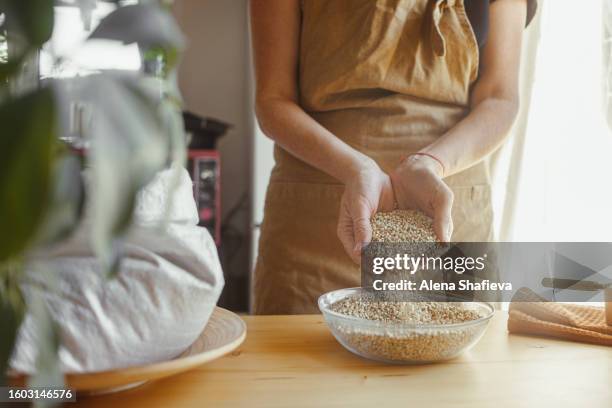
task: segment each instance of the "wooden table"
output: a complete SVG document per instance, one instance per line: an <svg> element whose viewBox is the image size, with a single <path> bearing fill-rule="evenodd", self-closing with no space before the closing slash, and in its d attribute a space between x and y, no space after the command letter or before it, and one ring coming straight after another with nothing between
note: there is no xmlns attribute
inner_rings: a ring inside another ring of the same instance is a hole
<svg viewBox="0 0 612 408"><path fill-rule="evenodd" d="M499 311L492 320L485 336L473 349L458 359L446 363L417 366L392 366L361 359L342 348L327 329L321 315L245 317L248 327L247 340L237 351L197 370L117 394L84 398L69 407L165 407L217 407L230 406L263 407L342 406L380 408L390 406L433 407L442 406L465 407L612 407L612 348L508 334L506 328L507 313Z"/></svg>

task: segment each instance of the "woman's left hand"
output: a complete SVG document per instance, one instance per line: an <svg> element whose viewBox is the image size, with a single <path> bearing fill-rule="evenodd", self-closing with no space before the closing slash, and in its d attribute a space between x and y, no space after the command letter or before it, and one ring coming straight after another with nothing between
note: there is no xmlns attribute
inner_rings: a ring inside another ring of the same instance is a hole
<svg viewBox="0 0 612 408"><path fill-rule="evenodd" d="M362 247L370 242L372 234L370 219L378 211L391 211L394 206L393 190L391 181L388 175L381 170L375 163L359 171L346 182L344 193L341 200L339 218L337 228L337 234L347 253L355 263L360 263Z"/></svg>
<svg viewBox="0 0 612 408"><path fill-rule="evenodd" d="M414 155L405 160L390 174L396 201L399 209L418 209L433 219L435 234L441 242L450 242L453 230L451 211L454 197L452 191L442 180L443 167L437 161L427 156L418 156Z"/></svg>

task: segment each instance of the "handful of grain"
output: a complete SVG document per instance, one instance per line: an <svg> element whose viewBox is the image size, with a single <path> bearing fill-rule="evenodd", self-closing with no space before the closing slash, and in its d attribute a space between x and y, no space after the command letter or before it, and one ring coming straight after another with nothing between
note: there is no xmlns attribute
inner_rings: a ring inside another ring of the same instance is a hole
<svg viewBox="0 0 612 408"><path fill-rule="evenodd" d="M395 210L391 212L379 212L371 219L372 233L372 241L377 242L438 242L433 227L433 222L431 218L419 211L413 210Z"/></svg>

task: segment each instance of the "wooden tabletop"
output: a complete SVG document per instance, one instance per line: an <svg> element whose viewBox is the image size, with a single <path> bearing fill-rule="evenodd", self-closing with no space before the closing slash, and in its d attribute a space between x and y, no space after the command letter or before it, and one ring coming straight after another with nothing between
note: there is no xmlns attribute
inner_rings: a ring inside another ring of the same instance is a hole
<svg viewBox="0 0 612 408"><path fill-rule="evenodd" d="M506 328L507 313L497 312L480 342L469 352L450 362L417 366L392 366L366 360L349 353L332 337L321 316L249 316L244 318L248 326L247 339L240 348L233 353L193 371L116 394L83 398L69 407L165 407L216 407L233 406L256 407L278 407L365 406L375 408L392 406L429 407L447 406L460 407L612 407L612 348L599 346L508 334Z"/></svg>

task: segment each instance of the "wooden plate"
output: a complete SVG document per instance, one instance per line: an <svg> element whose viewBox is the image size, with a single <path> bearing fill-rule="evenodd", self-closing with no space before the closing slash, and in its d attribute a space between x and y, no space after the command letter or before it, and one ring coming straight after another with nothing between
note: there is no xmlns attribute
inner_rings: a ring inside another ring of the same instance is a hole
<svg viewBox="0 0 612 408"><path fill-rule="evenodd" d="M66 374L65 380L67 388L88 394L99 394L119 391L137 386L149 381L171 376L194 368L224 355L236 349L244 340L246 336L246 326L243 320L234 313L216 306L209 321L199 337L181 356L172 360L141 366L129 367L121 369L89 373ZM25 384L25 376L20 376L14 379L17 384Z"/></svg>

